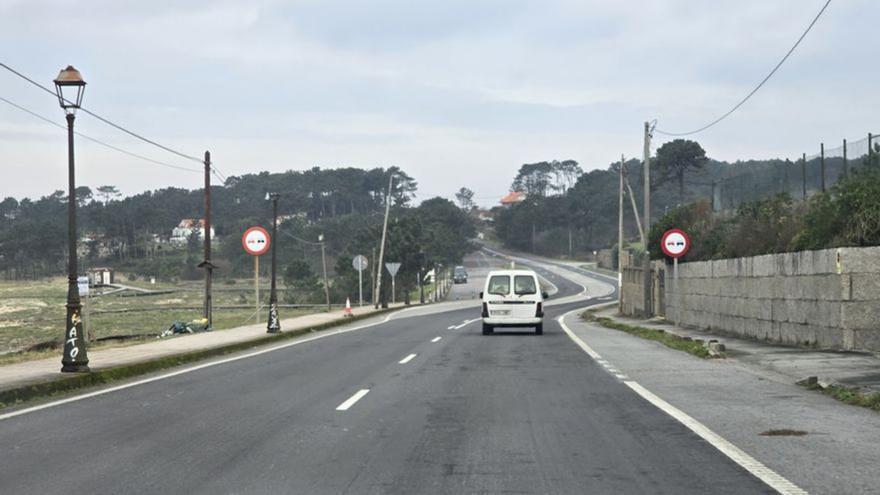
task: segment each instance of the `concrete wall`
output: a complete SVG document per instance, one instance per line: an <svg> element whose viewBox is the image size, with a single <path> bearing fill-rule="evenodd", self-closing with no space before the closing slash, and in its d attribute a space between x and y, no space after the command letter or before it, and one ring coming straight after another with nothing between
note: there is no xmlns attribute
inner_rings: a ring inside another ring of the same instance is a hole
<svg viewBox="0 0 880 495"><path fill-rule="evenodd" d="M612 270L617 268L614 265L614 250L610 249L603 249L598 251L596 258L597 263L597 267Z"/></svg>
<svg viewBox="0 0 880 495"><path fill-rule="evenodd" d="M674 286L672 266L668 266L665 272L665 308L667 318L679 324L712 329L750 337L789 344L810 345L826 348L880 350L880 247L821 250L702 262L683 263L679 265L679 287Z"/></svg>

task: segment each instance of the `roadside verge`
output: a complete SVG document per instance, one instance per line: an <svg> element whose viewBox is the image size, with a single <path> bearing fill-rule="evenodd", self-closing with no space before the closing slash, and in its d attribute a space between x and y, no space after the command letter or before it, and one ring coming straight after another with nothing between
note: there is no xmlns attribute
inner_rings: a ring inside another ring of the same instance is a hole
<svg viewBox="0 0 880 495"><path fill-rule="evenodd" d="M276 344L312 333L318 332L383 315L388 315L375 324L383 323L390 318L390 313L405 308L400 307L379 310L343 319L336 319L319 324L275 334L266 334L261 337L219 346L141 361L133 363L99 369L86 374L66 376L15 387L0 391L0 410L42 398L50 398L96 386L106 385L123 380L211 358L225 356L250 349ZM303 339L286 345L302 343L313 339ZM339 332L321 333L320 337L333 335ZM0 419L11 417L14 413L0 415ZM372 323L344 331L372 326Z"/></svg>

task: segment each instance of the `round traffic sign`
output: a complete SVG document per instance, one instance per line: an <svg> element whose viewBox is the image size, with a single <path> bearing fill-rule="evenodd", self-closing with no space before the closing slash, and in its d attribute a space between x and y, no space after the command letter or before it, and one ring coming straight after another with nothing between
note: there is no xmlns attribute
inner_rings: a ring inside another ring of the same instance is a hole
<svg viewBox="0 0 880 495"><path fill-rule="evenodd" d="M364 256L359 254L354 257L352 263L353 268L359 271L359 272L365 270L368 266L368 259Z"/></svg>
<svg viewBox="0 0 880 495"><path fill-rule="evenodd" d="M661 249L668 257L677 258L684 256L687 252L689 250L691 242L687 234L682 229L670 229L663 234L661 242Z"/></svg>
<svg viewBox="0 0 880 495"><path fill-rule="evenodd" d="M249 228L245 231L242 237L242 245L247 253L256 256L262 255L268 251L270 244L270 237L268 232L264 228L257 226Z"/></svg>

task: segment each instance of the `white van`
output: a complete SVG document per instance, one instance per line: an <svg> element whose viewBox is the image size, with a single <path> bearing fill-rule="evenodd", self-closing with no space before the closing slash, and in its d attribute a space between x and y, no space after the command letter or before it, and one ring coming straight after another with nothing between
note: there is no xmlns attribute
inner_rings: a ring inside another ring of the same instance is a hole
<svg viewBox="0 0 880 495"><path fill-rule="evenodd" d="M491 335L496 327L534 327L537 335L543 334L543 301L548 297L546 292L541 291L538 276L533 270L496 270L489 273L487 277L484 289L480 294L482 302L482 335Z"/></svg>

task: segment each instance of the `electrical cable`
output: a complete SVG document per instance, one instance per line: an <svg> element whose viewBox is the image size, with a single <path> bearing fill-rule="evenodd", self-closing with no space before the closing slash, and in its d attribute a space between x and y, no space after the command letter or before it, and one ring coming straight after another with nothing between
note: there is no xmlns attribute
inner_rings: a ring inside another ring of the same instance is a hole
<svg viewBox="0 0 880 495"><path fill-rule="evenodd" d="M119 125L83 107L79 107L80 110L104 123L136 138L166 151L184 158L198 162L202 164L204 160L178 151L142 136ZM55 92L12 68L4 63L0 62L0 67L4 68L19 77L50 94L57 97L58 96ZM72 103L65 99L66 103Z"/></svg>
<svg viewBox="0 0 880 495"><path fill-rule="evenodd" d="M762 81L749 93L731 109L713 121L695 130L688 132L667 132L656 128L656 132L668 136L677 137L695 134L703 131L719 123L737 110L751 98L778 70L794 51L820 18L831 2L831 0L827 0L824 5L795 43L788 51L785 55Z"/></svg>
<svg viewBox="0 0 880 495"><path fill-rule="evenodd" d="M200 172L200 170L171 164L160 161L134 153L107 143L82 133L78 131L74 131L76 135L100 145L124 154L158 165L174 169L193 172ZM66 127L50 119L13 102L1 96L0 100L20 110L63 130L67 130Z"/></svg>

